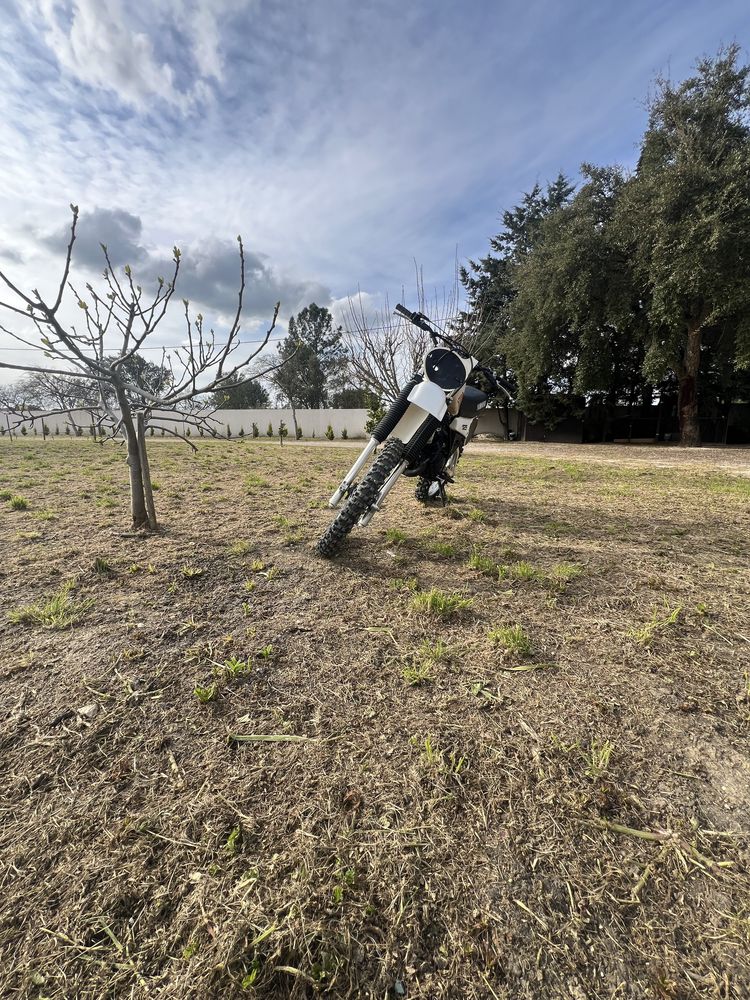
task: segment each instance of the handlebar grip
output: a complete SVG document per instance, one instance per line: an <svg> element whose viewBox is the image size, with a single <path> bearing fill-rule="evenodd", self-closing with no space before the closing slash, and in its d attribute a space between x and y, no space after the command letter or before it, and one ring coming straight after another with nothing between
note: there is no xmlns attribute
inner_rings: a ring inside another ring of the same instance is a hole
<svg viewBox="0 0 750 1000"><path fill-rule="evenodd" d="M395 306L395 312L401 315L410 320L413 318L413 314L400 303Z"/></svg>

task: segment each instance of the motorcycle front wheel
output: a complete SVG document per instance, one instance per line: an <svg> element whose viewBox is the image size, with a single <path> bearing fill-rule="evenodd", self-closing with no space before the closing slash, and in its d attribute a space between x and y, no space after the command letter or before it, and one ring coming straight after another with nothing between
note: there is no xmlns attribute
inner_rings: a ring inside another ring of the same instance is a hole
<svg viewBox="0 0 750 1000"><path fill-rule="evenodd" d="M375 502L385 482L403 460L405 448L404 444L397 438L390 438L386 444L381 454L376 460L361 483L346 502L337 516L318 542L316 551L323 557L330 558L336 555L347 535L353 528L361 516L369 510Z"/></svg>

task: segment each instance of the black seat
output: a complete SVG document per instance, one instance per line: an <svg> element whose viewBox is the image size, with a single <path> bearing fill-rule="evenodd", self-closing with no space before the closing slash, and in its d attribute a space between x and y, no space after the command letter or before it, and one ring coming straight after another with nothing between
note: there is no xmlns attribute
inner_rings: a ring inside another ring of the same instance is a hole
<svg viewBox="0 0 750 1000"><path fill-rule="evenodd" d="M459 415L463 417L472 417L476 416L478 412L486 407L488 396L486 393L475 387L469 385L465 386L463 399L460 406Z"/></svg>

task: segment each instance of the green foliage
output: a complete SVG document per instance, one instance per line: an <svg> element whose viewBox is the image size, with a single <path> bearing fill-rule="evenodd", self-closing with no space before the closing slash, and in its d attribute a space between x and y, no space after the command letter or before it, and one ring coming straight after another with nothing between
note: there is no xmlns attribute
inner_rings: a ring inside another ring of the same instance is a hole
<svg viewBox="0 0 750 1000"><path fill-rule="evenodd" d="M270 420L266 431L266 436L271 439L274 435L274 433L272 423Z"/></svg>
<svg viewBox="0 0 750 1000"><path fill-rule="evenodd" d="M252 424L252 435L253 439L255 439L259 437L259 430L258 426L254 421Z"/></svg>
<svg viewBox="0 0 750 1000"><path fill-rule="evenodd" d="M386 411L385 407L381 402L376 400L369 406L365 428L366 434L371 434L372 432L385 415Z"/></svg>
<svg viewBox="0 0 750 1000"><path fill-rule="evenodd" d="M29 505L28 501L23 496L17 495L11 495L9 505L11 510L18 511L24 511L28 509Z"/></svg>
<svg viewBox="0 0 750 1000"><path fill-rule="evenodd" d="M211 404L217 409L264 409L269 407L271 401L267 390L256 380L241 383L241 375L235 375L225 383L221 389L211 394Z"/></svg>
<svg viewBox="0 0 750 1000"><path fill-rule="evenodd" d="M325 436L329 441L333 440L335 436L334 431L331 424L326 427Z"/></svg>
<svg viewBox="0 0 750 1000"><path fill-rule="evenodd" d="M479 324L478 339L498 351L500 366L510 367L518 381L518 403L527 415L550 428L566 417L581 415L586 405L605 436L617 404L651 403L653 389L662 392L665 378L679 387L678 407L684 443L699 444L698 401L706 414L725 413L732 399L746 397L747 381L740 369L750 368L750 282L746 279L750 240L750 67L740 64L740 47L733 44L715 57L698 60L695 74L679 84L657 79L636 171L628 178L619 168L582 165L583 182L577 193L562 175L544 191L537 184L514 210L503 214L503 230L490 242L492 253L461 271L470 304L464 325Z"/></svg>
<svg viewBox="0 0 750 1000"><path fill-rule="evenodd" d="M274 383L293 407L315 409L328 404L329 394L340 380L345 357L345 351L341 341L342 333L341 327L334 328L331 315L327 308L311 303L289 320L288 335L279 345L279 355L284 364L273 376Z"/></svg>

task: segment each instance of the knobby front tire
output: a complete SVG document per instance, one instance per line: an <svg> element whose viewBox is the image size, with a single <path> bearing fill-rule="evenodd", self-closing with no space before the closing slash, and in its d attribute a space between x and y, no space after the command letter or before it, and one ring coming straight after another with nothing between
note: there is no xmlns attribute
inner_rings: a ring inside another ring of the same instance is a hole
<svg viewBox="0 0 750 1000"><path fill-rule="evenodd" d="M364 513L370 509L388 478L403 460L405 447L399 439L391 438L387 442L381 454L374 463L360 485L346 502L338 515L318 542L317 550L320 555L326 558L331 558L337 553L346 537Z"/></svg>

